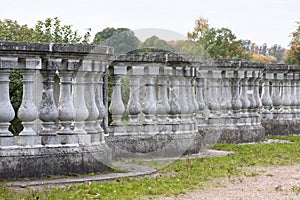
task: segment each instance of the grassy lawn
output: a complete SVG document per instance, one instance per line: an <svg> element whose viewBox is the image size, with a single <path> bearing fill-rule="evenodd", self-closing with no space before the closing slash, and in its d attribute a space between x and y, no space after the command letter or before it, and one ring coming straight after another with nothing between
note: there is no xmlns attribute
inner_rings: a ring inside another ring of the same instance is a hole
<svg viewBox="0 0 300 200"><path fill-rule="evenodd" d="M280 137L271 137L274 139L286 139L294 143L251 144L242 145L228 144L215 144L214 149L231 151L236 153L223 157L219 157L181 160L174 162L166 167L159 170L159 176L139 178L120 178L113 181L81 184L71 184L58 187L52 186L45 186L41 189L37 190L29 189L25 191L19 191L13 190L0 184L0 199L149 199L157 197L160 195L167 196L185 193L191 191L203 188L214 178L230 178L239 175L249 175L248 167L255 166L272 166L291 165L300 163L300 136L282 136Z"/></svg>

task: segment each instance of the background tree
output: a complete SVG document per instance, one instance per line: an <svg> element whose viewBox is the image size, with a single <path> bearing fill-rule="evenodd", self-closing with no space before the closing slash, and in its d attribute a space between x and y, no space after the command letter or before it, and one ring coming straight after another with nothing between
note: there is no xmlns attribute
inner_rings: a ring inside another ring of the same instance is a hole
<svg viewBox="0 0 300 200"><path fill-rule="evenodd" d="M298 26L296 31L292 33L292 39L289 45L290 47L290 49L288 51L286 61L291 64L298 65L300 65L300 22L297 22Z"/></svg>
<svg viewBox="0 0 300 200"><path fill-rule="evenodd" d="M215 59L218 58L242 59L247 59L248 61L251 57L248 52L242 49L242 40L237 40L235 35L233 34L231 30L227 28L223 28L219 29L209 27L208 20L203 18L196 19L194 30L193 32L188 32L187 36L189 40L196 42L203 47L204 50L208 53L210 57Z"/></svg>
<svg viewBox="0 0 300 200"><path fill-rule="evenodd" d="M127 28L116 28L118 29L108 27L97 33L96 34L93 41L94 44L101 44L110 46L114 47L115 53L126 53L137 49L140 47L141 43L138 38L134 35L134 32Z"/></svg>
<svg viewBox="0 0 300 200"><path fill-rule="evenodd" d="M164 40L163 40L156 36L153 36L149 38L144 41L141 46L143 48L151 48L161 50L167 51L171 51L172 52L177 50L169 44L169 43Z"/></svg>
<svg viewBox="0 0 300 200"><path fill-rule="evenodd" d="M272 47L268 48L268 55L271 56L275 57L277 61L278 62L282 62L283 60L283 58L286 53L286 49L277 44L274 44Z"/></svg>

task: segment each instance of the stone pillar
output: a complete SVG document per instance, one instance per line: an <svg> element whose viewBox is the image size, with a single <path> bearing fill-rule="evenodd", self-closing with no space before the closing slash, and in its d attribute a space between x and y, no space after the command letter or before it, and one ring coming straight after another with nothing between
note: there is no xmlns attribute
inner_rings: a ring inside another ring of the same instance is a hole
<svg viewBox="0 0 300 200"><path fill-rule="evenodd" d="M73 103L72 92L72 85L73 81L74 67L72 61L64 60L63 59L62 66L62 70L61 68L59 72L60 86L60 92L58 106L59 116L58 116L60 127L60 131L59 129L58 134L63 135L71 135L75 132L71 129L71 125L74 119L75 115L75 111ZM62 143L67 143L70 141L64 141L64 139L63 139ZM69 138L65 137L63 138L68 139Z"/></svg>
<svg viewBox="0 0 300 200"><path fill-rule="evenodd" d="M102 127L104 118L107 113L106 109L104 105L103 92L103 86L104 82L103 81L103 77L105 70L106 67L105 62L103 63L98 63L101 64L97 67L99 67L97 75L95 78L96 84L96 89L95 93L96 103L99 113L98 117L97 118L96 129L98 133L100 136L100 142L105 143L104 135L105 136L104 130Z"/></svg>
<svg viewBox="0 0 300 200"><path fill-rule="evenodd" d="M198 127L206 127L207 125L206 121L205 120L204 112L205 106L205 102L203 97L204 83L204 78L199 78L198 74L196 80L196 95L198 106L197 116L196 116Z"/></svg>
<svg viewBox="0 0 300 200"><path fill-rule="evenodd" d="M40 59L31 59L25 58L27 59L20 59L20 68L22 69L23 83L23 93L22 102L20 107L18 111L18 116L21 121L24 128L19 135L20 136L28 136L37 135L37 133L33 130L34 122L38 117L38 111L33 99L33 85L35 70L41 68L40 61Z"/></svg>
<svg viewBox="0 0 300 200"><path fill-rule="evenodd" d="M270 89L270 85L271 79L272 81L274 77L273 73L265 72L263 75L262 93L261 99L262 107L262 119L265 120L269 120L273 118L273 116L271 110L272 104L273 106L272 100L270 95L271 93Z"/></svg>
<svg viewBox="0 0 300 200"><path fill-rule="evenodd" d="M299 72L295 72L294 77L295 83L296 81L295 85L296 83L295 95L297 100L296 103L296 116L297 120L300 120L300 77Z"/></svg>
<svg viewBox="0 0 300 200"><path fill-rule="evenodd" d="M259 90L260 88L261 72L260 71L254 81L254 86L253 90L254 96L256 103L256 107L254 107L255 117L255 124L260 128L262 128L261 121L261 115L262 103L260 98L260 94ZM268 92L269 96L269 100L271 100L270 96L270 92ZM270 87L269 85L268 90ZM270 111L269 112L270 114Z"/></svg>
<svg viewBox="0 0 300 200"><path fill-rule="evenodd" d="M231 127L233 126L232 121L232 95L231 90L232 86L231 81L234 76L234 72L232 71L223 71L222 74L223 85L222 92L222 96L221 105L222 115L221 117L225 127Z"/></svg>
<svg viewBox="0 0 300 200"><path fill-rule="evenodd" d="M61 64L61 59L43 59L41 73L43 77L43 87L42 98L39 107L39 117L42 122L42 129L39 135L48 136L55 136L57 133L57 128L58 128L55 123L58 117L58 112L54 97L54 79L56 75L56 74L55 70L60 68Z"/></svg>
<svg viewBox="0 0 300 200"><path fill-rule="evenodd" d="M157 79L157 114L158 124L165 124L170 120L167 118L170 111L170 107L168 97L168 85L169 87L168 72L170 72L166 69L164 68L168 68L165 66L161 66L159 71L159 75Z"/></svg>
<svg viewBox="0 0 300 200"><path fill-rule="evenodd" d="M142 66L132 66L132 67L128 69L128 72L130 81L129 86L130 84L130 94L128 103L127 110L130 120L129 125L130 125L132 130L129 131L137 133L140 131L141 120L140 122L139 115L140 115L142 111L142 107L141 105L139 95L140 97L140 77L142 77L144 73L144 67Z"/></svg>
<svg viewBox="0 0 300 200"><path fill-rule="evenodd" d="M291 107L292 118L297 118L297 109L298 101L297 97L298 98L296 94L297 82L297 81L299 79L299 74L292 74L291 86L291 102L290 109ZM298 75L298 78L298 79L297 79L295 79L296 75Z"/></svg>
<svg viewBox="0 0 300 200"><path fill-rule="evenodd" d="M258 72L253 70L251 78L249 78L248 84L249 82L248 89L248 93L247 91L249 101L250 103L249 109L248 109L250 121L251 127L252 129L255 128L256 124L256 114L257 101L255 97L255 83L254 83L258 76Z"/></svg>
<svg viewBox="0 0 300 200"><path fill-rule="evenodd" d="M1 92L0 99L0 137L13 136L13 135L9 130L8 132L8 128L10 124L9 122L14 119L15 114L14 110L10 101L9 90L9 81L10 83L9 77L11 70L10 68L16 68L17 64L17 58L10 58L0 57L0 94ZM0 146L2 144L1 140L0 142Z"/></svg>
<svg viewBox="0 0 300 200"><path fill-rule="evenodd" d="M150 66L144 68L146 77L145 84L145 96L142 110L145 115L145 119L143 123L144 124L156 124L156 120L157 106L156 107L157 100L155 88L154 82L155 84L154 76L159 74L159 68L156 66Z"/></svg>
<svg viewBox="0 0 300 200"><path fill-rule="evenodd" d="M281 114L282 101L280 89L281 87L281 83L280 85L282 78L283 80L283 73L276 73L275 72L274 77L272 84L272 98L273 106L272 111L271 109L273 115L273 119L277 119L280 118Z"/></svg>
<svg viewBox="0 0 300 200"><path fill-rule="evenodd" d="M241 100L242 104L241 111L241 120L244 125L251 125L250 122L249 114L248 109L250 106L250 102L248 98L248 81L250 76L250 72L246 71L245 74L244 78L242 79L240 84L241 86Z"/></svg>
<svg viewBox="0 0 300 200"><path fill-rule="evenodd" d="M285 120L292 120L293 116L293 114L291 108L291 89L291 81L293 77L293 75L292 73L288 73L284 75L283 83L282 88L282 101L281 116L279 116Z"/></svg>
<svg viewBox="0 0 300 200"><path fill-rule="evenodd" d="M243 77L244 79L244 72L240 71L235 71L234 73L234 77L232 81L232 110L233 114L232 118L233 120L233 124L236 126L242 125L241 121L240 123L241 117L240 113L242 106L242 104L240 94L240 81Z"/></svg>
<svg viewBox="0 0 300 200"><path fill-rule="evenodd" d="M124 130L124 126L122 122L122 116L125 111L125 107L122 99L121 88L122 82L121 84L121 79L122 75L126 75L127 73L127 67L125 66L114 66L110 67L110 73L113 77L113 90L111 99L111 103L109 107L109 111L112 115L112 122L110 125L110 134L119 135L126 134L126 131Z"/></svg>
<svg viewBox="0 0 300 200"><path fill-rule="evenodd" d="M208 107L210 110L209 120L209 124L213 126L218 126L223 123L221 122L220 121L220 108L221 110L219 99L220 80L221 78L221 71L211 70L213 71L209 71L209 94Z"/></svg>
<svg viewBox="0 0 300 200"><path fill-rule="evenodd" d="M178 101L179 99L179 83L178 78L176 75L176 70L174 67L172 70L172 76L170 76L170 88L169 93L170 109L169 116L173 124L178 124L179 122L179 118L178 118L181 112L180 106ZM174 130L175 132L177 131L175 130Z"/></svg>

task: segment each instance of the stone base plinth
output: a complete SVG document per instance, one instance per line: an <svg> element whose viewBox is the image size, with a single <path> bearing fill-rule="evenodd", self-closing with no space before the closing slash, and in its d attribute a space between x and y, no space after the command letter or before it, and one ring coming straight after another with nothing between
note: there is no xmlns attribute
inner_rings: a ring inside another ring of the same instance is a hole
<svg viewBox="0 0 300 200"><path fill-rule="evenodd" d="M0 179L8 179L23 178L38 177L38 178L51 175L62 175L79 174L100 172L106 170L111 164L111 152L106 144L102 144L97 146L75 147L67 146L24 148L10 148L0 149Z"/></svg>
<svg viewBox="0 0 300 200"><path fill-rule="evenodd" d="M214 127L198 128L199 132L204 136L204 144L207 148L208 147L212 146L217 143L240 143L255 142L259 142L265 139L265 131L263 127L262 126L258 127L252 126L233 126L231 127Z"/></svg>
<svg viewBox="0 0 300 200"><path fill-rule="evenodd" d="M291 120L277 119L273 119L271 120L262 120L262 124L264 127L266 131L266 135L287 135L296 134L300 134L300 121L296 120Z"/></svg>
<svg viewBox="0 0 300 200"><path fill-rule="evenodd" d="M116 160L124 158L151 158L174 157L189 154L193 154L199 152L203 145L203 137L197 132L187 134L159 134L161 133L151 135L147 134L126 135L110 136L106 137L106 141L108 145L112 150L113 158Z"/></svg>

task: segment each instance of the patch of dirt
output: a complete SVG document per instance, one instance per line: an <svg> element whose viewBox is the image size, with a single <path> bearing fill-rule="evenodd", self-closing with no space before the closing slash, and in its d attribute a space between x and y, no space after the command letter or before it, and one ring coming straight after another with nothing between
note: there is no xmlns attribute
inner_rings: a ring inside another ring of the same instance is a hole
<svg viewBox="0 0 300 200"><path fill-rule="evenodd" d="M181 195L169 197L163 197L158 199L163 200L171 200L175 199L180 200L249 200L300 200L300 165L293 166L273 167L251 168L246 175L238 177L231 179L224 179L214 180L206 189L193 192Z"/></svg>

